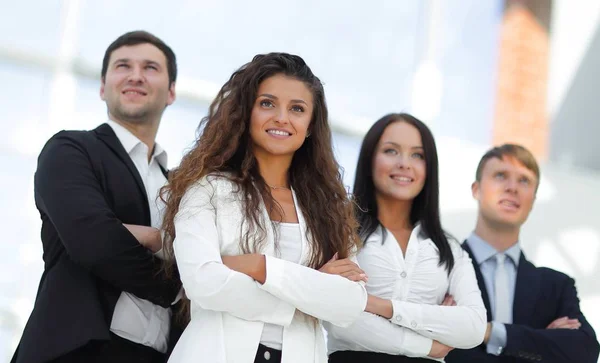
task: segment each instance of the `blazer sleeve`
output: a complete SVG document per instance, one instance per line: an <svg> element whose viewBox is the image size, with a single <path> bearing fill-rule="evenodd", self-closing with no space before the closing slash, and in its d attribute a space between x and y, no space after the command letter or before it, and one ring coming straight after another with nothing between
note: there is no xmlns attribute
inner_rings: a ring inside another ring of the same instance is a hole
<svg viewBox="0 0 600 363"><path fill-rule="evenodd" d="M176 236L173 243L175 256L186 294L191 301L208 310L226 312L239 318L251 321L258 321L285 326L290 324L296 310L294 306L260 288L251 277L230 269L222 263L216 219L216 211L217 205L214 185L219 181L205 177L189 189L182 199L175 220L175 228Z"/></svg>
<svg viewBox="0 0 600 363"><path fill-rule="evenodd" d="M364 311L354 323L347 327L340 327L327 323L323 323L328 333L328 339L343 341L348 343L349 345L358 347L362 351L367 351L418 358L427 356L431 350L433 340L423 336L409 329L393 324L385 318Z"/></svg>
<svg viewBox="0 0 600 363"><path fill-rule="evenodd" d="M267 274L265 283L260 287L263 289L291 304L304 313L339 326L348 326L354 322L365 309L367 302L367 293L363 283L353 282L342 276L323 273L314 269L270 256L266 256L266 266ZM350 258L356 263L356 256Z"/></svg>
<svg viewBox="0 0 600 363"><path fill-rule="evenodd" d="M482 343L487 326L486 311L477 282L473 266L470 258L462 249L455 252L455 264L449 276L449 292L455 299L457 306L443 306L422 304L396 300L392 300L393 312L392 322L399 325L412 329L425 336L449 346L462 349L467 349L475 347Z"/></svg>
<svg viewBox="0 0 600 363"><path fill-rule="evenodd" d="M100 183L96 176L87 150L81 141L65 132L61 132L50 139L40 154L34 180L36 203L44 219L48 219L55 229L69 256L73 261L88 269L94 275L123 291L125 291L164 307L169 307L177 295L181 285L178 280L168 279L160 272L161 262L149 253L122 224L108 205Z"/></svg>
<svg viewBox="0 0 600 363"><path fill-rule="evenodd" d="M580 309L575 283L572 278L567 278L560 294L559 310L556 318L567 316L571 318L576 318L581 322L581 327L575 330L563 329L535 329L524 325L512 324L505 324L507 333L507 345L501 354L520 358L531 361L540 361L552 363L597 363L599 354L599 345L593 329L585 318Z"/></svg>

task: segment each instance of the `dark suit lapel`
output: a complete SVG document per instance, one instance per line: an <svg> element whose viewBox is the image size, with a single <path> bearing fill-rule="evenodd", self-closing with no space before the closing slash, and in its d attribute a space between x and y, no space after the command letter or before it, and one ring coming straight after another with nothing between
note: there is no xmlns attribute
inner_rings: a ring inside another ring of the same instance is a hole
<svg viewBox="0 0 600 363"><path fill-rule="evenodd" d="M518 324L530 324L530 318L533 314L540 286L539 276L534 265L529 262L525 257L523 253L521 253L517 271L515 293L513 305L513 323Z"/></svg>
<svg viewBox="0 0 600 363"><path fill-rule="evenodd" d="M135 180L139 190L143 197L143 202L145 209L148 223L150 223L150 212L148 203L148 199L145 187L138 171L130 156L128 154L112 129L108 124L102 124L93 131L98 135L98 136L121 160L125 164Z"/></svg>
<svg viewBox="0 0 600 363"><path fill-rule="evenodd" d="M481 292L483 301L486 309L487 319L488 322L492 320L490 302L488 294L482 274L478 264L471 250L465 240L462 244L463 249L468 253L472 261L476 276L479 288Z"/></svg>

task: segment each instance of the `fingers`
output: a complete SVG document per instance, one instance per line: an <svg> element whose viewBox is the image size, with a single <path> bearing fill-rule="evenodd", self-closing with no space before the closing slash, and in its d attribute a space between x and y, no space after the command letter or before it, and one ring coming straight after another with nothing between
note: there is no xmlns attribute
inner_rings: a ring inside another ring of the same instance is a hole
<svg viewBox="0 0 600 363"><path fill-rule="evenodd" d="M356 282L360 281L364 281L365 283L368 281L368 277L363 273L358 273L355 271L351 271L349 272L348 272L340 274L340 276L342 276L352 281Z"/></svg>
<svg viewBox="0 0 600 363"><path fill-rule="evenodd" d="M346 273L353 271L360 274L365 274L365 272L355 263L348 259L338 260L333 262L329 262L320 270L323 272L340 275Z"/></svg>
<svg viewBox="0 0 600 363"><path fill-rule="evenodd" d="M455 306L457 305L455 300L453 299L452 295L446 294L444 299L442 303L440 304L443 306Z"/></svg>
<svg viewBox="0 0 600 363"><path fill-rule="evenodd" d="M548 325L547 329L577 329L581 327L581 324L578 319L570 319L567 317L563 317L558 319L557 319L550 324Z"/></svg>

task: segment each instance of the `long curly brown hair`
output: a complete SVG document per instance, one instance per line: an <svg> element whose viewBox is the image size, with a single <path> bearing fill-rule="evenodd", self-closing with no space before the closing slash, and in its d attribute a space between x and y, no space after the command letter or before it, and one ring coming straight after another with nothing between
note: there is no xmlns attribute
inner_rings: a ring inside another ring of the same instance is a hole
<svg viewBox="0 0 600 363"><path fill-rule="evenodd" d="M241 237L241 248L244 253L259 252L266 239L266 228L275 228L272 224L262 219L259 204L263 201L269 210L281 208L271 195L270 189L260 174L257 162L252 152L252 142L249 131L251 111L256 99L259 86L265 79L280 74L302 81L312 93L314 106L309 131L309 136L293 156L288 177L312 237L309 242L311 247L309 266L316 269L321 267L337 253L340 258L345 258L353 250L359 247L360 240L356 232L358 225L354 217L354 209L343 185L339 166L333 154L331 131L328 122L328 113L322 84L301 57L284 53L270 53L255 56L252 61L239 68L223 86L210 106L208 116L202 119L199 128L200 136L193 147L183 158L179 167L170 172L169 184L161 189L161 198L166 204L163 228L165 232L164 248L168 258L164 260L167 273L171 273L176 262L173 256L173 241L176 237L174 222L182 197L191 186L205 176L212 174L224 175L238 186L248 227Z"/></svg>

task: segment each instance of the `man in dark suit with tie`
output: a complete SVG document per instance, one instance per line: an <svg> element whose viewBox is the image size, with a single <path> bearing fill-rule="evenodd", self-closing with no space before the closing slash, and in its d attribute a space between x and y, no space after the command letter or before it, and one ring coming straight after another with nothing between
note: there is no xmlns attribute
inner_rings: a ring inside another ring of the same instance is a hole
<svg viewBox="0 0 600 363"><path fill-rule="evenodd" d="M519 246L519 231L532 209L540 179L539 167L533 155L520 145L506 144L489 150L482 158L476 172L476 179L472 186L472 192L479 205L477 224L474 232L463 244L464 249L470 254L487 311L488 327L483 344L470 350L453 350L446 358L447 363L472 362L510 362L597 363L599 348L594 331L581 312L574 280L563 273L547 268L538 268L526 259Z"/></svg>
<svg viewBox="0 0 600 363"><path fill-rule="evenodd" d="M36 205L41 215L44 268L34 307L12 361L18 363L59 362L163 362L175 339L171 327L171 306L182 288L178 276L166 276L161 270L161 262L156 254L162 247L160 231L161 217L157 196L158 190L166 181L166 153L155 141L163 110L175 101L176 59L172 50L160 39L143 30L123 34L107 48L102 65L100 96L107 104L108 122L91 131L60 131L49 140L39 156L34 185Z"/></svg>

